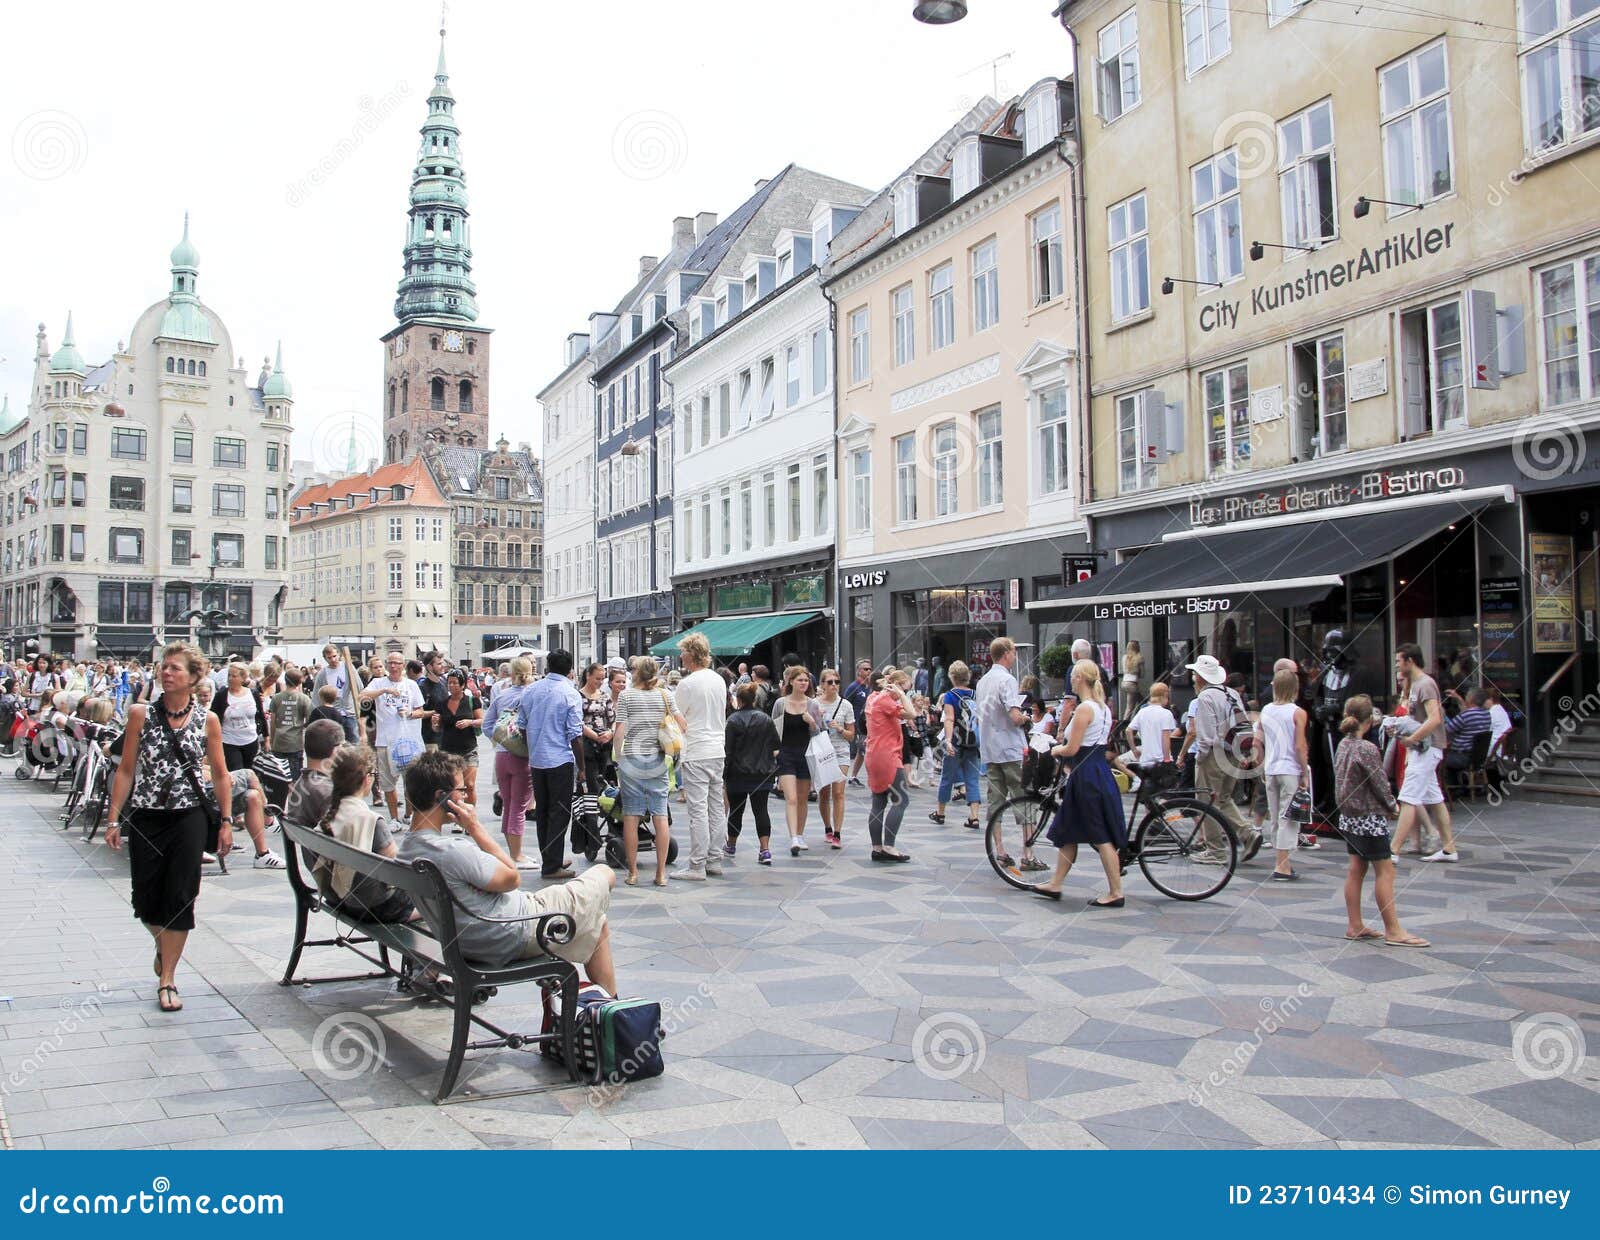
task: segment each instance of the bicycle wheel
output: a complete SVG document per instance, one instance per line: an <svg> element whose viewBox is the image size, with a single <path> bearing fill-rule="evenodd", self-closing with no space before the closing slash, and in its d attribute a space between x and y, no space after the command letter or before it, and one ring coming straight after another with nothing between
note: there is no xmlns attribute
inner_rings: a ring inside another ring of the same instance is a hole
<svg viewBox="0 0 1600 1240"><path fill-rule="evenodd" d="M1132 847L1145 878L1159 891L1176 900L1197 901L1213 896L1228 886L1238 862L1239 844L1231 825L1214 807L1197 800L1165 800L1152 805L1136 829Z"/></svg>
<svg viewBox="0 0 1600 1240"><path fill-rule="evenodd" d="M1054 872L1058 850L1045 837L1044 832L1058 804L1035 790L1016 794L993 808L986 824L985 845L988 860L1001 879L1017 889L1027 891L1048 881Z"/></svg>

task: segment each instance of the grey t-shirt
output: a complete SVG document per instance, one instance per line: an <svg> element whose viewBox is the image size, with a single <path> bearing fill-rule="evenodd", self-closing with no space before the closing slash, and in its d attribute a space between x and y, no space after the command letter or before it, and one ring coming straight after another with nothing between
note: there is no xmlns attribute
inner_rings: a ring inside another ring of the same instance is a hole
<svg viewBox="0 0 1600 1240"><path fill-rule="evenodd" d="M1427 702L1433 701L1442 713L1443 704L1437 683L1431 676L1423 675L1418 677L1412 686L1408 695L1408 715L1416 720L1419 727L1428 722ZM1442 750L1448 748L1449 742L1447 730L1442 724L1425 739Z"/></svg>
<svg viewBox="0 0 1600 1240"><path fill-rule="evenodd" d="M525 902L519 889L497 894L484 891L484 885L493 879L499 864L468 839L442 836L437 830L409 831L398 847L401 860L427 859L441 870L453 895L473 916L455 910L459 940L466 957L496 965L509 963L520 955L530 932L530 922L499 924L475 919L481 917L517 917L525 914Z"/></svg>

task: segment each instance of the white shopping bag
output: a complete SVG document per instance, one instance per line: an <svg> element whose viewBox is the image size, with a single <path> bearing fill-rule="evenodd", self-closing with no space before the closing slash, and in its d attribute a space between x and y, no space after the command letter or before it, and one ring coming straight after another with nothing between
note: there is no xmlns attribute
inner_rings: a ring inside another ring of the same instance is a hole
<svg viewBox="0 0 1600 1240"><path fill-rule="evenodd" d="M842 781L845 777L840 767L832 741L826 734L818 734L812 738L807 747L806 756L813 788L823 788Z"/></svg>

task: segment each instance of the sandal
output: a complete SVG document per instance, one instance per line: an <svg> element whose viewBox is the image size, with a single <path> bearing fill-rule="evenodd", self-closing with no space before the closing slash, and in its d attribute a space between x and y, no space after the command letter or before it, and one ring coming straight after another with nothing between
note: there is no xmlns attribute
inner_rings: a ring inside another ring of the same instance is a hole
<svg viewBox="0 0 1600 1240"><path fill-rule="evenodd" d="M623 880L625 884L630 887L637 887L639 883L639 879L637 875L628 875Z"/></svg>
<svg viewBox="0 0 1600 1240"><path fill-rule="evenodd" d="M669 885L666 876L658 876L653 881L654 886L663 888Z"/></svg>
<svg viewBox="0 0 1600 1240"><path fill-rule="evenodd" d="M996 857L996 863L1003 868L1017 868L1016 864L1009 854L1003 852Z"/></svg>
<svg viewBox="0 0 1600 1240"><path fill-rule="evenodd" d="M1430 941L1416 936L1411 936L1405 939L1398 940L1385 938L1385 945L1393 947L1426 948L1431 946Z"/></svg>
<svg viewBox="0 0 1600 1240"><path fill-rule="evenodd" d="M1040 872L1049 870L1051 867L1044 863L1034 856L1024 856L1019 867L1023 872Z"/></svg>
<svg viewBox="0 0 1600 1240"><path fill-rule="evenodd" d="M1360 933L1354 934L1346 932L1344 938L1350 941L1367 941L1379 939L1383 937L1381 933L1373 929L1364 927Z"/></svg>
<svg viewBox="0 0 1600 1240"><path fill-rule="evenodd" d="M158 1007L162 1012L173 1013L183 1010L181 999L173 1005L168 1003L163 996L169 992L175 997L179 994L177 987L172 985L158 987Z"/></svg>

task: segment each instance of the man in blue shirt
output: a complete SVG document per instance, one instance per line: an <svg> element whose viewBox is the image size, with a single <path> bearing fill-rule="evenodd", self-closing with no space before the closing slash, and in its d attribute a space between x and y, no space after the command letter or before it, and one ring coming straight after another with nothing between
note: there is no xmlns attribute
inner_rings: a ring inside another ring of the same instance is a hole
<svg viewBox="0 0 1600 1240"><path fill-rule="evenodd" d="M856 738L851 743L852 762L849 774L849 783L860 787L859 773L864 760L867 728L866 724L865 703L870 691L872 665L869 659L858 659L856 666L856 676L842 691L842 696L850 702L856 713Z"/></svg>
<svg viewBox="0 0 1600 1240"><path fill-rule="evenodd" d="M574 657L566 650L557 650L548 655L546 676L528 687L517 703L518 722L527 744L533 797L536 805L536 826L541 856L541 874L544 879L566 879L574 876L563 855L575 786L584 786L585 763L582 748L582 697L570 679Z"/></svg>

